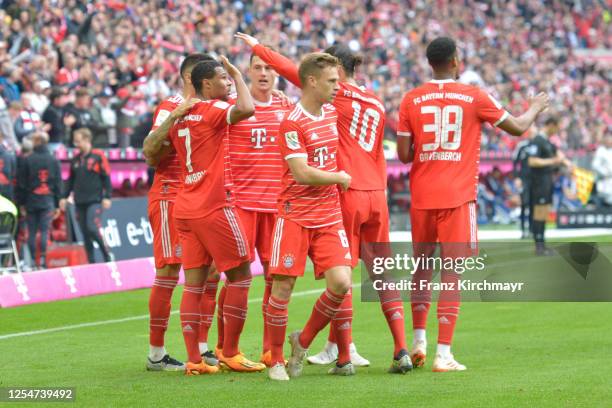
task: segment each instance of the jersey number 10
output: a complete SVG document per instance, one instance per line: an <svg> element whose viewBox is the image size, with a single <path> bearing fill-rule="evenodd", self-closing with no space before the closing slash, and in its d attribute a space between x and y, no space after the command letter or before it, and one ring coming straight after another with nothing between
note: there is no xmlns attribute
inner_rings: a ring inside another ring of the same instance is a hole
<svg viewBox="0 0 612 408"><path fill-rule="evenodd" d="M424 152L437 150L440 146L445 150L456 150L460 147L461 139L463 112L462 107L457 105L447 105L442 108L435 106L421 106L421 114L434 114L434 124L423 124L423 132L435 134L435 139L433 143L424 143L422 149ZM454 114L454 121L451 123L451 114ZM451 131L454 134L451 141Z"/></svg>
<svg viewBox="0 0 612 408"><path fill-rule="evenodd" d="M376 139L377 130L380 120L380 113L372 108L366 108L361 119L361 127L359 135L359 145L367 152L371 152L374 147ZM353 138L357 137L357 129L362 107L360 103L352 100L352 105L354 112L349 131ZM370 130L370 136L368 141L368 130Z"/></svg>

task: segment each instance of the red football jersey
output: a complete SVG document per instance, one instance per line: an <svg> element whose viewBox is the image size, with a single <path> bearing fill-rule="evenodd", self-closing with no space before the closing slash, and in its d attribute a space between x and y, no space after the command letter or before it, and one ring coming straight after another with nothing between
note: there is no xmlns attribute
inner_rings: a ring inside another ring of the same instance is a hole
<svg viewBox="0 0 612 408"><path fill-rule="evenodd" d="M180 181L182 172L175 149L172 149L158 164L155 170L155 174L153 182L149 191L149 200L161 199L170 201L174 201L177 192L180 186ZM153 118L153 124L151 132L158 128L168 117L173 110L184 101L180 93L161 102L156 111Z"/></svg>
<svg viewBox="0 0 612 408"><path fill-rule="evenodd" d="M255 114L248 119L240 122L229 127L229 148L232 180L234 192L237 206L246 210L262 212L277 212L277 198L280 191L280 176L282 169L282 163L278 143L278 133L280 122L284 116L292 107L283 107L280 98L272 97L268 103L262 103L255 101Z"/></svg>
<svg viewBox="0 0 612 408"><path fill-rule="evenodd" d="M201 218L222 207L231 205L233 200L230 187L231 182L228 178L229 157L227 146L227 131L229 119L229 115L232 105L224 101L218 100L201 101L194 105L187 115L177 121L170 132L170 139L177 153L183 174L183 186L178 192L174 209L174 217L182 219Z"/></svg>
<svg viewBox="0 0 612 408"><path fill-rule="evenodd" d="M340 82L340 89L332 103L338 113L339 148L338 167L352 176L351 189L360 190L385 190L387 181L386 161L384 155L383 145L385 122L385 108L380 99L369 90L346 82ZM298 73L298 67L289 59L261 45L256 45L253 49L254 53L278 72L282 76L297 86L301 86Z"/></svg>
<svg viewBox="0 0 612 408"><path fill-rule="evenodd" d="M412 136L412 141L414 148L414 159L410 174L410 184L413 207L420 209L431 209L454 208L477 198L478 170L480 151L482 122L488 122L495 126L504 121L509 114L493 97L477 87L458 83L452 80L433 80L405 94L400 106L398 130L398 137Z"/></svg>
<svg viewBox="0 0 612 408"><path fill-rule="evenodd" d="M323 105L321 116L315 117L304 110L299 102L280 124L279 135L280 152L283 159L283 170L281 184L281 191L278 202L278 212L279 216L293 221L307 228L316 228L334 224L342 221L338 189L337 185L319 186L300 185L293 177L286 161L292 158L301 157L306 158L309 166L332 172L337 171L337 152L338 146L337 115L333 105Z"/></svg>

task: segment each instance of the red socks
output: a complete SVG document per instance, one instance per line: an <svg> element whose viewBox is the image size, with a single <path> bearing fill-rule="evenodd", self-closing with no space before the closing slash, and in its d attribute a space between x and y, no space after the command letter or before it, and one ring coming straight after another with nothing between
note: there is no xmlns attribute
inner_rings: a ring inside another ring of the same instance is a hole
<svg viewBox="0 0 612 408"><path fill-rule="evenodd" d="M398 354L401 349L407 350L405 335L405 322L403 302L398 291L385 290L387 291L379 291L381 307L394 341L394 356Z"/></svg>
<svg viewBox="0 0 612 408"><path fill-rule="evenodd" d="M318 332L322 330L332 319L339 309L345 296L344 294L340 295L332 293L329 289L326 289L324 293L320 296L314 306L310 317L299 338L300 344L303 348L308 348Z"/></svg>
<svg viewBox="0 0 612 408"><path fill-rule="evenodd" d="M414 273L412 280L416 286L416 290L411 292L411 304L413 324L413 329L426 329L427 320L431 299L431 291L426 289L420 290L421 281L426 282L431 282L432 275L432 271L419 269Z"/></svg>
<svg viewBox="0 0 612 408"><path fill-rule="evenodd" d="M269 299L271 294L272 282L272 278L265 276L265 287L262 304L262 311L264 327L263 334L263 351L264 353L270 350L270 337L267 326L266 312L268 305Z"/></svg>
<svg viewBox="0 0 612 408"><path fill-rule="evenodd" d="M185 285L180 308L180 313L181 325L189 362L198 364L202 361L199 350L198 337L200 322L200 303L203 291L202 285L195 286Z"/></svg>
<svg viewBox="0 0 612 408"><path fill-rule="evenodd" d="M213 278L208 280L205 285L203 294L200 305L200 311L201 315L199 337L199 342L204 343L208 342L208 333L213 321L216 304L216 298L218 283L220 278L218 275Z"/></svg>
<svg viewBox="0 0 612 408"><path fill-rule="evenodd" d="M352 291L350 288L344 297L344 298L337 312L331 321L331 329L330 333L334 331L338 347L338 359L337 363L340 365L350 362L350 352L349 348L352 341L352 322L353 316L352 295Z"/></svg>
<svg viewBox="0 0 612 408"><path fill-rule="evenodd" d="M150 293L149 303L150 321L150 345L160 347L164 347L164 337L167 327L171 309L171 299L173 291L178 281L178 277L156 277Z"/></svg>
<svg viewBox="0 0 612 408"><path fill-rule="evenodd" d="M283 349L288 319L288 307L289 301L281 300L274 297L270 296L267 309L265 313L266 324L270 341L271 359L271 364L281 363L284 364L284 358Z"/></svg>
<svg viewBox="0 0 612 408"><path fill-rule="evenodd" d="M218 330L217 346L218 350L223 348L224 334L224 329L223 306L225 301L227 290L227 281L219 292L217 307L217 332Z"/></svg>
<svg viewBox="0 0 612 408"><path fill-rule="evenodd" d="M232 282L227 281L225 284L227 289L223 306L224 331L223 350L224 357L232 357L239 353L238 345L240 336L247 316L248 293L251 283L251 276L245 279Z"/></svg>
<svg viewBox="0 0 612 408"><path fill-rule="evenodd" d="M439 328L438 337L438 344L442 344L451 345L457 319L459 313L460 299L460 292L457 288L456 290L441 291L437 309L437 315ZM453 272L448 272L442 271L441 281L444 283L454 283L454 287L458 288L459 275Z"/></svg>

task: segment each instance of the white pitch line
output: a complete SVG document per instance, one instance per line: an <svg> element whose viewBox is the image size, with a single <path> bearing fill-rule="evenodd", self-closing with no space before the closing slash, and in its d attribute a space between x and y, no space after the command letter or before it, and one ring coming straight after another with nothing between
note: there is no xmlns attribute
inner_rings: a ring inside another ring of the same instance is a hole
<svg viewBox="0 0 612 408"><path fill-rule="evenodd" d="M138 320L148 319L150 315L146 314L146 315L133 316L124 318L76 324L57 327L53 328L30 331L6 334L7 335L0 335L0 340L19 337L47 334L57 332L77 329L105 325L114 324ZM306 296L313 294L321 294L324 288L317 289L309 290L293 293L291 298ZM264 298L257 298L253 299L249 299L248 303L256 303L261 302ZM171 314L178 314L179 310L171 311ZM362 286L359 284L353 284L353 288Z"/></svg>

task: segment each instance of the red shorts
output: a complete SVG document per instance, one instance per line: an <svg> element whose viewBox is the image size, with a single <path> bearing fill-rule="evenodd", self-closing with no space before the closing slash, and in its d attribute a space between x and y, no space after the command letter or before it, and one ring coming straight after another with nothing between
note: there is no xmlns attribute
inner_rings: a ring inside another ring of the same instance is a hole
<svg viewBox="0 0 612 408"><path fill-rule="evenodd" d="M304 275L307 255L312 260L316 279L323 278L325 272L333 267L342 266L352 266L351 254L346 233L341 222L329 226L318 228L306 228L290 220L278 217L276 222L272 240L272 253L269 272L270 275L281 275L299 277Z"/></svg>
<svg viewBox="0 0 612 408"><path fill-rule="evenodd" d="M194 219L175 219L179 233L183 250L182 261L184 269L191 269L211 265L213 261L219 271L226 271L236 267L250 259L250 253L244 230L240 219L236 214L234 208L224 207L213 212L205 217Z"/></svg>
<svg viewBox="0 0 612 408"><path fill-rule="evenodd" d="M465 257L477 254L478 249L476 203L472 201L455 208L445 209L421 209L411 208L410 212L411 218L411 227L413 246L415 252L431 251L431 247L435 248L435 243L440 241L442 248L442 257Z"/></svg>
<svg viewBox="0 0 612 408"><path fill-rule="evenodd" d="M384 190L366 191L354 190L350 189L340 195L340 200L344 224L351 250L353 268L359 263L359 259L363 258L362 253L362 243L389 242L389 217L386 194Z"/></svg>
<svg viewBox="0 0 612 408"><path fill-rule="evenodd" d="M181 264L181 248L180 241L173 214L174 201L155 199L148 202L148 215L153 234L153 251L156 268L160 269L167 265L176 264Z"/></svg>
<svg viewBox="0 0 612 408"><path fill-rule="evenodd" d="M235 210L242 223L249 245L251 256L253 262L255 255L255 249L257 249L257 253L261 262L269 262L271 254L271 241L270 237L272 236L276 219L276 213L269 213L246 210L236 207Z"/></svg>

